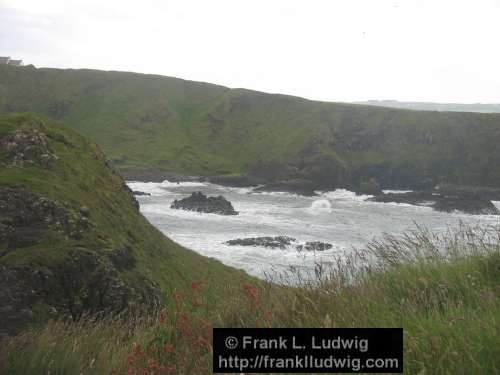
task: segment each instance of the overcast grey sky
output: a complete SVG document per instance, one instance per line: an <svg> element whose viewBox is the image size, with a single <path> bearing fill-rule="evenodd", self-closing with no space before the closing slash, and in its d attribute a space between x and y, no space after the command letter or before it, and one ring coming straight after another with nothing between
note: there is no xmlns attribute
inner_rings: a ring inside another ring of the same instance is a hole
<svg viewBox="0 0 500 375"><path fill-rule="evenodd" d="M500 0L216 0L0 0L0 54L22 59L39 67L88 68L152 73L257 90L295 95L313 99L331 101L349 101L373 99L450 102L500 102Z"/></svg>

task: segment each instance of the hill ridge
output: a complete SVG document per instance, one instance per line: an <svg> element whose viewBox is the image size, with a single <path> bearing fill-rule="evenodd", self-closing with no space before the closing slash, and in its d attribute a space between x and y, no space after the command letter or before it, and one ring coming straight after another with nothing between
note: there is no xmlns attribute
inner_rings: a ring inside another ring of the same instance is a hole
<svg viewBox="0 0 500 375"><path fill-rule="evenodd" d="M319 102L281 94L270 94L244 89L233 89L207 83L195 83L177 78L120 72L5 67L0 67L0 112L32 111L61 120L99 144L119 172L139 172L156 171L186 175L251 175L267 182L282 180L307 180L319 188L351 187L373 178L386 188L416 188L446 183L462 185L500 186L500 173L493 166L500 164L500 157L496 145L500 139L500 114L412 111L355 104Z"/></svg>

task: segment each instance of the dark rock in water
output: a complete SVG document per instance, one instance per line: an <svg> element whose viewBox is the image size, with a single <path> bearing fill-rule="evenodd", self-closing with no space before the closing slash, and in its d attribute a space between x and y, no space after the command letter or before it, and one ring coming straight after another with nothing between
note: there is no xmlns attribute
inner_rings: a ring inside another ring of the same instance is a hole
<svg viewBox="0 0 500 375"><path fill-rule="evenodd" d="M253 192L287 192L307 196L316 196L315 188L315 184L309 181L303 180L289 180L287 181L283 181L271 183L265 185L254 189Z"/></svg>
<svg viewBox="0 0 500 375"><path fill-rule="evenodd" d="M332 248L333 246L334 245L328 243L316 241L312 241L314 242L306 242L305 245L299 245L295 248L299 251L305 250L308 251L324 251Z"/></svg>
<svg viewBox="0 0 500 375"><path fill-rule="evenodd" d="M449 191L433 190L431 191L410 192L399 194L382 194L369 199L372 201L379 202L387 202L402 203L425 206L429 206L438 211L447 212L459 211L470 214L500 215L500 212L491 201L491 197L476 191L460 190L462 191Z"/></svg>
<svg viewBox="0 0 500 375"><path fill-rule="evenodd" d="M190 196L180 200L176 200L172 203L171 208L176 209L180 209L199 212L219 214L222 215L235 215L239 214L234 209L231 202L227 201L223 196L213 197L208 197L200 192L193 192Z"/></svg>
<svg viewBox="0 0 500 375"><path fill-rule="evenodd" d="M134 189L133 194L136 196L151 196L151 194L149 193L144 192L140 191L135 191Z"/></svg>
<svg viewBox="0 0 500 375"><path fill-rule="evenodd" d="M456 210L470 214L481 215L500 215L499 211L491 201L482 197L478 197L465 195L441 195L441 197L432 207L439 211L448 212L452 212Z"/></svg>
<svg viewBox="0 0 500 375"><path fill-rule="evenodd" d="M278 248L283 249L291 245L291 243L296 241L294 238L285 236L278 236L274 237L260 237L248 238L236 239L228 241L225 244L232 246L250 246L272 248Z"/></svg>
<svg viewBox="0 0 500 375"><path fill-rule="evenodd" d="M500 201L500 189L487 187L473 187L461 186L443 185L439 185L435 190L441 194L450 195L463 195L477 197L494 201Z"/></svg>
<svg viewBox="0 0 500 375"><path fill-rule="evenodd" d="M425 205L432 204L439 198L439 194L431 192L408 192L404 193L389 193L385 194L383 193L369 199L370 201L388 203L402 203L416 205Z"/></svg>
<svg viewBox="0 0 500 375"><path fill-rule="evenodd" d="M383 193L379 184L375 178L370 178L369 180L360 182L360 183L352 188L353 191L358 195L374 195L374 196L383 194Z"/></svg>

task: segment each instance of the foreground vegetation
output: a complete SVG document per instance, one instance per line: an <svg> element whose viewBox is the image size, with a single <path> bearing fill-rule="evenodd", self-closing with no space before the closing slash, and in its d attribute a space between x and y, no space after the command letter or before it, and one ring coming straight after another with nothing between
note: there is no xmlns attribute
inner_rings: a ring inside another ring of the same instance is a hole
<svg viewBox="0 0 500 375"><path fill-rule="evenodd" d="M462 228L459 232L436 235L421 229L398 238L389 236L369 244L366 250L356 252L353 256L337 259L334 265L318 265L315 281L303 281L296 287L290 288L271 283L258 284L240 283L240 293L213 302L205 293L207 285L203 282L193 282L189 291L171 293L165 305L157 313L130 318L82 319L77 322L53 321L46 325L30 330L10 341L1 359L4 374L211 374L211 327L404 327L405 374L492 374L500 372L500 229Z"/></svg>
<svg viewBox="0 0 500 375"><path fill-rule="evenodd" d="M4 65L0 67L0 112L36 112L58 119L100 145L110 160L120 171L157 170L187 174L209 175L226 174L256 174L267 180L306 179L320 186L341 187L374 177L385 187L432 187L439 183L488 186L500 186L500 154L497 147L500 137L500 114L487 114L411 111L350 104L317 102L284 95L274 95L166 77L141 74L87 70L38 69L31 66L21 68Z"/></svg>

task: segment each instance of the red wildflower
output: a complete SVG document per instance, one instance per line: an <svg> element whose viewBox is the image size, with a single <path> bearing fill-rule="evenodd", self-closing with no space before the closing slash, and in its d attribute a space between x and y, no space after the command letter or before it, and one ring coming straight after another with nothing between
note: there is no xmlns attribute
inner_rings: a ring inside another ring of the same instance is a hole
<svg viewBox="0 0 500 375"><path fill-rule="evenodd" d="M172 295L173 298L176 303L176 304L180 304L182 300L182 296L181 295L178 291L174 291Z"/></svg>
<svg viewBox="0 0 500 375"><path fill-rule="evenodd" d="M163 309L160 311L159 318L160 323L164 323L166 319L167 315L167 310L165 309Z"/></svg>
<svg viewBox="0 0 500 375"><path fill-rule="evenodd" d="M242 286L242 288L245 294L250 298L256 300L258 297L258 292L257 288L253 285L249 283L243 283Z"/></svg>
<svg viewBox="0 0 500 375"><path fill-rule="evenodd" d="M164 347L164 352L168 354L169 353L173 353L174 349L172 344L166 344Z"/></svg>
<svg viewBox="0 0 500 375"><path fill-rule="evenodd" d="M183 326L187 326L189 322L189 320L188 316L185 312L181 312L178 317L177 324L182 327Z"/></svg>
<svg viewBox="0 0 500 375"><path fill-rule="evenodd" d="M156 360L152 359L149 359L148 361L148 365L147 365L149 370L153 370L158 369L159 366Z"/></svg>
<svg viewBox="0 0 500 375"><path fill-rule="evenodd" d="M201 289L202 283L204 282L200 281L198 282L193 282L191 285L191 290L194 292L199 292Z"/></svg>
<svg viewBox="0 0 500 375"><path fill-rule="evenodd" d="M196 339L195 344L200 347L208 347L209 345L209 340L208 338L201 335L199 335Z"/></svg>
<svg viewBox="0 0 500 375"><path fill-rule="evenodd" d="M141 347L142 346L135 343L133 345L133 354L137 357L141 357L145 354L144 353L141 348Z"/></svg>

